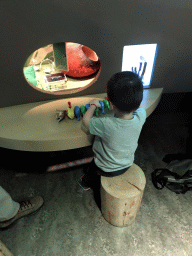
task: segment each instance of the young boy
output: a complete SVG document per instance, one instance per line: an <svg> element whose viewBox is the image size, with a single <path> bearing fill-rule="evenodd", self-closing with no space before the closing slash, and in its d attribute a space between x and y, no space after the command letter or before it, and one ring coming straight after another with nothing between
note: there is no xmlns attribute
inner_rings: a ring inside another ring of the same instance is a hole
<svg viewBox="0 0 192 256"><path fill-rule="evenodd" d="M145 109L140 107L143 97L143 85L139 76L132 72L127 71L125 72L119 72L113 75L109 80L107 84L107 94L110 105L110 109L113 109L114 115L113 117L93 117L94 112L97 107L101 107L99 100L95 99L90 102L90 107L84 115L81 129L87 134L91 134L95 135L93 146L94 158L85 171L85 175L82 175L78 180L79 184L86 190L97 188L100 188L100 175L111 177L120 175L127 171L134 161L134 155L138 145L138 140L143 126L146 120L146 113Z"/></svg>

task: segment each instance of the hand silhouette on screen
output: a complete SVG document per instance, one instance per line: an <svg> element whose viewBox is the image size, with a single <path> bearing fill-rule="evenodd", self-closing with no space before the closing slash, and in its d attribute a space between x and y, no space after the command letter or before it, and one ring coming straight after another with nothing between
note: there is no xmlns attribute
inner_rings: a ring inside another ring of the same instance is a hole
<svg viewBox="0 0 192 256"><path fill-rule="evenodd" d="M140 56L140 60L138 70L137 72L137 67L132 67L132 72L136 73L137 74L138 74L142 79L144 75L146 71L146 69L147 63L144 57L142 56ZM141 76L140 74L141 72Z"/></svg>

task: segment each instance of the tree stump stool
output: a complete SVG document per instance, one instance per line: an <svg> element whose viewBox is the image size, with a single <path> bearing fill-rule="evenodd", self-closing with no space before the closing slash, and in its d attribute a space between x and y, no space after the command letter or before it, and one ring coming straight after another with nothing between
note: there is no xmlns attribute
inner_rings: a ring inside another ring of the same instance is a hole
<svg viewBox="0 0 192 256"><path fill-rule="evenodd" d="M133 164L124 174L114 177L109 177L101 176L101 211L105 219L111 224L115 226L122 227L130 225L134 220L138 212L141 202L144 190L146 183L146 179L144 173L140 167L133 163Z"/></svg>

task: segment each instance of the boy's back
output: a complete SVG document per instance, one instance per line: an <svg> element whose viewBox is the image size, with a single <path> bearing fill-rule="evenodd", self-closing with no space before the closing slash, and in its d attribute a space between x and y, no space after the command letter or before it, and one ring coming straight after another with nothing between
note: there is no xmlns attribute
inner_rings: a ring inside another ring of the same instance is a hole
<svg viewBox="0 0 192 256"><path fill-rule="evenodd" d="M101 169L106 172L110 172L117 171L122 169L127 168L133 164L134 160L134 155L138 145L138 140L143 126L146 120L146 112L144 108L138 108L133 114L133 119L127 120L122 119L114 117L102 117L100 118L94 117L90 120L89 125L89 130L91 134L96 135L93 145L93 148L95 164Z"/></svg>

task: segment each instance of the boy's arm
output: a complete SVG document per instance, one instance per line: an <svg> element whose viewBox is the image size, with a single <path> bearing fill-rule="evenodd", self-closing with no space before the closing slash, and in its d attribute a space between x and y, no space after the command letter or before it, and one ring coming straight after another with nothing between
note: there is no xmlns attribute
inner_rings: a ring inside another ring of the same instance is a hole
<svg viewBox="0 0 192 256"><path fill-rule="evenodd" d="M81 128L83 132L84 132L88 135L90 134L89 129L89 122L90 120L93 116L94 112L96 108L96 107L95 105L91 105L87 111L86 112L84 116L83 117Z"/></svg>
<svg viewBox="0 0 192 256"><path fill-rule="evenodd" d="M81 129L85 134L89 135L90 134L89 129L87 129L82 123L81 128Z"/></svg>

